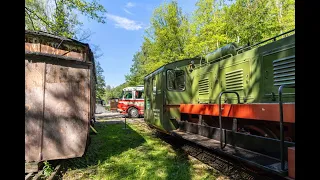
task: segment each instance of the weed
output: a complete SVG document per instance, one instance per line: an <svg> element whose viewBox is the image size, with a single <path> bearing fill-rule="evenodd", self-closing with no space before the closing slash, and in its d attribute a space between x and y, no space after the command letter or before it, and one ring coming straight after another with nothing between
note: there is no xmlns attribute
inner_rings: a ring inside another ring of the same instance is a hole
<svg viewBox="0 0 320 180"><path fill-rule="evenodd" d="M44 162L43 173L45 177L49 177L53 171L53 169L50 163L46 161Z"/></svg>

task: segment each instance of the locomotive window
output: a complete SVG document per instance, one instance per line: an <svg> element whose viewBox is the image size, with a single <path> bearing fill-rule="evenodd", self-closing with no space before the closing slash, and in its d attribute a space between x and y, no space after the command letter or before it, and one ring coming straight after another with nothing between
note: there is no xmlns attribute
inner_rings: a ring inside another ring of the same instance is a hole
<svg viewBox="0 0 320 180"><path fill-rule="evenodd" d="M170 90L174 90L181 91L185 90L185 72L182 70L167 70L167 89Z"/></svg>

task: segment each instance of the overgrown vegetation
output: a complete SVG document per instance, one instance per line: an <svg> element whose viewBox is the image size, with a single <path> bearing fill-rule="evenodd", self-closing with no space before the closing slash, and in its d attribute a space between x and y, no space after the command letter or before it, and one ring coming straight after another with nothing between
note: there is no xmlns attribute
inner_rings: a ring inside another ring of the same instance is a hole
<svg viewBox="0 0 320 180"><path fill-rule="evenodd" d="M91 143L87 152L84 157L69 160L64 164L68 169L62 179L112 179L116 180L125 179L181 179L187 180L196 179L216 179L220 174L197 160L189 157L182 151L174 148L170 145L154 136L151 130L142 124L129 124L128 130L123 130L124 124L117 124L109 125L98 123L95 127L99 133L98 135L92 135Z"/></svg>

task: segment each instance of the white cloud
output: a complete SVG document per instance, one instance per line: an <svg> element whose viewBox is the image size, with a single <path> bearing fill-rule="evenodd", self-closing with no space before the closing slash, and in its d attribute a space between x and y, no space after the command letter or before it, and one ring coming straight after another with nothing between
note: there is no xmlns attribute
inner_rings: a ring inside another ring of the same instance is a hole
<svg viewBox="0 0 320 180"><path fill-rule="evenodd" d="M142 28L142 23L139 23L133 20L127 19L127 18L114 15L110 14L107 14L107 18L115 22L115 26L118 27L123 28L127 30L138 30Z"/></svg>
<svg viewBox="0 0 320 180"><path fill-rule="evenodd" d="M135 6L135 4L131 2L128 2L126 5L127 8L130 8Z"/></svg>
<svg viewBox="0 0 320 180"><path fill-rule="evenodd" d="M125 8L124 7L124 11L129 14L132 15L134 14L132 13Z"/></svg>

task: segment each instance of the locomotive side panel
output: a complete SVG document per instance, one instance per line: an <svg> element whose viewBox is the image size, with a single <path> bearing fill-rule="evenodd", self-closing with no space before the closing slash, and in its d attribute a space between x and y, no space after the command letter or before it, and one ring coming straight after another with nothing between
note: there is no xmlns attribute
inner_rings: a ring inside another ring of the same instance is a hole
<svg viewBox="0 0 320 180"><path fill-rule="evenodd" d="M278 101L279 99L278 94L278 90L279 86L284 84L289 85L295 85L295 51L294 44L290 46L285 46L263 54L262 57L263 81L263 85L261 89L263 89L262 93L263 95L263 101L266 102ZM284 89L283 95L282 95L285 101L294 102L295 93L295 89Z"/></svg>

